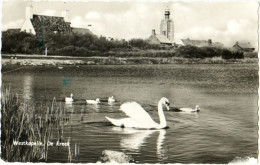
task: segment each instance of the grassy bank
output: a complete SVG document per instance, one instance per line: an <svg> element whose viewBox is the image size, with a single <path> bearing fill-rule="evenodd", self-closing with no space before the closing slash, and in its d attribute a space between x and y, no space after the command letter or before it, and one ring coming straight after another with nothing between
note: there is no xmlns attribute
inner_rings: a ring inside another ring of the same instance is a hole
<svg viewBox="0 0 260 165"><path fill-rule="evenodd" d="M231 59L223 59L222 57L202 58L193 58L171 57L131 57L125 58L108 56L110 57L69 57L51 56L45 57L47 56L42 56L18 55L14 56L10 55L3 55L2 62L2 66L9 65L33 65L31 66L50 65L56 66L65 65L124 65L147 64L202 64L216 64L239 63L258 63L258 59L256 58Z"/></svg>

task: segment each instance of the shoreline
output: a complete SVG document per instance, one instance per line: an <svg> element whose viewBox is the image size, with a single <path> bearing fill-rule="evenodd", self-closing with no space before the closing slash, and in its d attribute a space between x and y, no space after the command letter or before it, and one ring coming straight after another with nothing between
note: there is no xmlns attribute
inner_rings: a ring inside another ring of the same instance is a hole
<svg viewBox="0 0 260 165"><path fill-rule="evenodd" d="M11 65L31 66L54 65L52 66L71 65L127 65L150 64L205 64L225 64L248 63L254 63L254 64L258 63L258 58L231 59L222 59L221 57L205 58L202 59L198 58L193 58L171 57L129 57L125 58L121 57L101 57L97 56L93 57L83 57L61 56L54 56L34 55L6 54L2 54L1 62L2 66Z"/></svg>

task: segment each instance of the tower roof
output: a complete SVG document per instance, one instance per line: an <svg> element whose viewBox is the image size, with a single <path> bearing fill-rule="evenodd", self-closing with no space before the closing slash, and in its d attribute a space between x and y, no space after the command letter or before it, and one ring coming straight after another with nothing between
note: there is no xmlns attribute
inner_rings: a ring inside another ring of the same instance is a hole
<svg viewBox="0 0 260 165"><path fill-rule="evenodd" d="M165 10L165 15L168 15L166 14L170 15L170 8L169 10L168 5Z"/></svg>
<svg viewBox="0 0 260 165"><path fill-rule="evenodd" d="M169 19L170 13L170 11L168 7L165 9L165 14L164 14L166 19Z"/></svg>

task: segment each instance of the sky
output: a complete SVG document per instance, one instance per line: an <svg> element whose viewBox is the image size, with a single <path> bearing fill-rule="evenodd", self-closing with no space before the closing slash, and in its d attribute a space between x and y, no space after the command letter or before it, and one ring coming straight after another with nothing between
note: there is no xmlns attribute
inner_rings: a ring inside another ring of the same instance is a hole
<svg viewBox="0 0 260 165"><path fill-rule="evenodd" d="M181 39L187 39L185 38L206 40L210 39L214 42L221 42L226 46L233 46L236 41L250 42L255 47L257 47L258 35L257 31L258 27L258 1L210 1L191 1L187 2L179 1L122 1L66 1L66 4L62 1L32 1L33 11L34 14L54 16L60 16L63 10L69 10L69 17L72 27L77 27L86 28L90 25L94 34L119 39L141 38L146 39L151 35L152 29L155 29L158 34L160 30L160 23L164 16L165 9L168 8L171 13L170 17L174 22L174 28L175 42L182 44ZM2 30L13 28L21 28L25 19L25 7L31 4L25 1L19 0L4 0L2 6Z"/></svg>

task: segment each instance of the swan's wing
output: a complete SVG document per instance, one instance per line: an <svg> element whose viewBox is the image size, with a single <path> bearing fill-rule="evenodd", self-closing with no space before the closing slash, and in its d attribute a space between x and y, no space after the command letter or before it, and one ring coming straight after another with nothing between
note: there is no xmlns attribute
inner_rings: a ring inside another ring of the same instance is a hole
<svg viewBox="0 0 260 165"><path fill-rule="evenodd" d="M153 124L155 123L150 116L138 103L134 102L129 102L125 103L120 106L120 110L121 110L132 119L137 122L140 123L147 123L145 124L153 123Z"/></svg>

